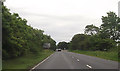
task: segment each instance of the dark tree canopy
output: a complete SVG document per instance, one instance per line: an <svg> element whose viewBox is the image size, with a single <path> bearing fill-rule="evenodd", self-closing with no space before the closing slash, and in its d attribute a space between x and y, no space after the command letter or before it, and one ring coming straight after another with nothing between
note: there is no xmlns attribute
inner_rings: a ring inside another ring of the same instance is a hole
<svg viewBox="0 0 120 71"><path fill-rule="evenodd" d="M101 37L104 38L109 38L114 40L118 40L120 35L119 27L120 23L119 25L120 21L120 18L113 12L109 12L108 11L107 16L102 16L102 21L103 23L100 27L101 31L100 29L101 35ZM103 36L103 34L104 34L104 35Z"/></svg>
<svg viewBox="0 0 120 71"><path fill-rule="evenodd" d="M57 46L57 48L66 49L68 49L68 43L64 41L63 42L59 42Z"/></svg>
<svg viewBox="0 0 120 71"><path fill-rule="evenodd" d="M2 37L3 35L2 40L2 44L3 44L2 48L3 54L3 59L13 58L25 55L26 54L29 52L37 53L43 50L43 44L46 43L51 43L51 49L55 50L56 46L56 43L50 36L46 35L43 34L43 30L35 29L32 27L27 25L27 21L26 19L22 19L19 15L18 13L13 13L13 14L8 11L11 11L7 8L5 7L7 6L2 5Z"/></svg>
<svg viewBox="0 0 120 71"><path fill-rule="evenodd" d="M93 24L91 25L87 25L85 28L85 34L90 35L94 35L98 33L99 32L99 28L95 26Z"/></svg>
<svg viewBox="0 0 120 71"><path fill-rule="evenodd" d="M83 32L86 34L77 34L73 36L72 40L71 40L69 45L69 49L76 50L99 50L103 51L104 50L108 50L112 48L115 48L120 46L119 42L120 40L120 18L113 12L109 12L108 11L107 16L102 16L102 23L100 27L96 27L96 26L92 24L93 25L88 25L85 27L85 31Z"/></svg>

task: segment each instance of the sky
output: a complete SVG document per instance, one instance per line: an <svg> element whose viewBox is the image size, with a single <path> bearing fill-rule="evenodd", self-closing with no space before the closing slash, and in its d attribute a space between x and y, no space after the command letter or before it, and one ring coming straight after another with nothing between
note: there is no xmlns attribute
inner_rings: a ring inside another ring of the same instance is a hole
<svg viewBox="0 0 120 71"><path fill-rule="evenodd" d="M17 13L21 16L20 17L24 18L28 21L27 24L35 28L39 29L44 30L44 33L50 35L57 43L62 41L66 41L67 42L71 41L72 37L76 34L84 33L84 30L86 25L90 25L92 24L99 27L102 23L101 18L102 16L106 16L108 14L106 14L107 12L112 11L116 13L117 15L118 8L118 4L119 0L6 0L5 5L11 10L9 11L13 13Z"/></svg>

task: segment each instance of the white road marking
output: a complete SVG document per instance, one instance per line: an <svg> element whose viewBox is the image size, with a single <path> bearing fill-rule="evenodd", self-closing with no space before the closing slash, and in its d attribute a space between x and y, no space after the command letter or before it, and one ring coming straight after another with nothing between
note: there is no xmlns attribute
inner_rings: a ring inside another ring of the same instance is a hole
<svg viewBox="0 0 120 71"><path fill-rule="evenodd" d="M86 65L87 67L91 69L92 67L90 65Z"/></svg>
<svg viewBox="0 0 120 71"><path fill-rule="evenodd" d="M79 59L76 60L79 62Z"/></svg>
<svg viewBox="0 0 120 71"><path fill-rule="evenodd" d="M52 56L54 54L51 54L51 55L38 64L31 69L30 71L34 70L35 68L44 62Z"/></svg>

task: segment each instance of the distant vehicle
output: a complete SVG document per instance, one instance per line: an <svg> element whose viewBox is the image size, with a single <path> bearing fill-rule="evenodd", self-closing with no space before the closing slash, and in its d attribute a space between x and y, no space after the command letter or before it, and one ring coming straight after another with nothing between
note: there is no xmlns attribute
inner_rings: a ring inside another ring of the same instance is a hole
<svg viewBox="0 0 120 71"><path fill-rule="evenodd" d="M56 51L61 51L61 49L56 49Z"/></svg>

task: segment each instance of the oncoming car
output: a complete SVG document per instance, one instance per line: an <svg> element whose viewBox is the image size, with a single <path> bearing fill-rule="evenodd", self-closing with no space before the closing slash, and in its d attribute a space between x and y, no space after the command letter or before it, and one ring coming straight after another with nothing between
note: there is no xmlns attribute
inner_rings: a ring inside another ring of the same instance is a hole
<svg viewBox="0 0 120 71"><path fill-rule="evenodd" d="M56 51L61 51L61 49L56 49Z"/></svg>

